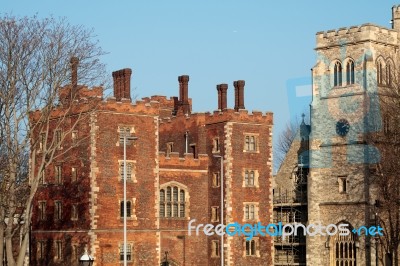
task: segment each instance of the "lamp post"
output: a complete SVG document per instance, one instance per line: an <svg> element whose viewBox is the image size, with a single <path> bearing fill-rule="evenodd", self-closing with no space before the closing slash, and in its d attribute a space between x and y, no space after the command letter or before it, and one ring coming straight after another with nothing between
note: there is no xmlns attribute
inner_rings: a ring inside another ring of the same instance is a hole
<svg viewBox="0 0 400 266"><path fill-rule="evenodd" d="M123 160L124 166L124 171L123 192L123 202L124 200L123 207L123 211L124 215L123 220L123 239L124 237L123 246L123 258L124 266L127 266L127 210L126 189L127 176L126 159L126 144L127 140L131 140L133 141L138 139L139 138L133 136L129 136L125 133L123 137L120 137L120 140L123 140L124 152L124 156Z"/></svg>
<svg viewBox="0 0 400 266"><path fill-rule="evenodd" d="M92 256L88 255L87 250L86 248L84 252L84 253L81 257L79 261L79 265L82 266L92 266L94 261L94 258Z"/></svg>
<svg viewBox="0 0 400 266"><path fill-rule="evenodd" d="M220 180L221 198L221 208L220 212L221 220L221 224L224 224L224 216L223 218L224 210L224 197L223 193L224 185L224 174L223 165L224 161L223 156L219 155L212 155L216 158L220 158ZM221 238L221 249L220 247L221 253L221 266L225 265L224 264L224 238L222 233Z"/></svg>
<svg viewBox="0 0 400 266"><path fill-rule="evenodd" d="M376 200L374 205L375 217L375 226L377 229L377 227L379 224L378 218L379 220L378 211L379 206L380 208L380 204L379 200ZM378 233L375 237L375 254L376 266L378 266L379 259L378 258L378 246L379 236Z"/></svg>

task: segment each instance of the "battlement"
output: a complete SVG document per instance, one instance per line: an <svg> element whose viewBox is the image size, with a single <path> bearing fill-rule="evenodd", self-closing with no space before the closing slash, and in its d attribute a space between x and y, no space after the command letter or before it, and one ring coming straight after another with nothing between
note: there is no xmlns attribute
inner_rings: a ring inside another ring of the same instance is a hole
<svg viewBox="0 0 400 266"><path fill-rule="evenodd" d="M262 111L254 110L250 114L247 110L243 109L236 111L233 109L228 109L223 112L217 110L212 113L208 112L202 113L193 113L189 116L183 115L175 116L167 118L161 120L160 123L169 123L182 122L182 120L193 120L200 124L209 124L223 122L229 122L264 123L272 125L273 123L273 112L266 112L265 115Z"/></svg>
<svg viewBox="0 0 400 266"><path fill-rule="evenodd" d="M130 99L123 98L118 102L115 97L109 97L98 106L98 110L105 111L111 111L129 113L133 113L151 115L155 115L155 116L159 114L160 104L158 101L146 101L138 100L132 104Z"/></svg>
<svg viewBox="0 0 400 266"><path fill-rule="evenodd" d="M68 100L76 101L74 102L79 101L83 98L87 99L92 98L102 99L103 95L103 88L99 86L90 88L84 85L80 85L74 86L70 85L66 85L66 86L60 88L58 92L58 96L61 102L70 101Z"/></svg>
<svg viewBox="0 0 400 266"><path fill-rule="evenodd" d="M160 168L171 168L175 169L177 168L197 170L207 170L208 168L208 161L209 159L207 154L200 154L199 153L198 158L194 158L192 153L188 153L184 154L184 157L179 157L179 153L177 152L170 152L168 157L165 153L166 152L159 152L159 158Z"/></svg>
<svg viewBox="0 0 400 266"><path fill-rule="evenodd" d="M340 28L336 30L321 31L316 33L316 49L322 49L330 47L355 44L362 42L371 41L388 45L398 45L397 36L398 38L398 32L392 29L388 29L374 24L367 23L359 26L353 26L346 28Z"/></svg>

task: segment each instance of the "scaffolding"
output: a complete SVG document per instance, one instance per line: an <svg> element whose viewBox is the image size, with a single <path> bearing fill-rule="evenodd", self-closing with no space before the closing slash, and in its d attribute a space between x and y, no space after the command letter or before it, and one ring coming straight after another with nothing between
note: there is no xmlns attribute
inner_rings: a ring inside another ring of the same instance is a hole
<svg viewBox="0 0 400 266"><path fill-rule="evenodd" d="M273 201L274 205L274 223L279 223L280 221L283 225L288 223L293 224L297 223L306 224L308 219L307 214L307 184L308 166L302 163L300 157L300 162L293 170L292 179L293 185L292 189L288 184L287 188L280 188L274 189ZM284 239L280 236L274 238L274 246L275 250L274 261L274 266L283 266L306 265L306 239L303 231L298 231L296 236L289 236Z"/></svg>

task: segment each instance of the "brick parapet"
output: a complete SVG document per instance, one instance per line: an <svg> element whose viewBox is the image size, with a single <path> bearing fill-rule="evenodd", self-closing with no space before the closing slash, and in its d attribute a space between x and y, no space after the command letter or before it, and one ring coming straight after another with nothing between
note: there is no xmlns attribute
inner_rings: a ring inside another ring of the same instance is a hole
<svg viewBox="0 0 400 266"><path fill-rule="evenodd" d="M194 158L193 153L188 153L184 154L184 157L179 157L179 153L177 152L171 152L168 157L164 152L159 152L159 162L160 168L180 168L184 169L203 170L207 170L208 168L208 163L209 159L207 154L198 154L198 158Z"/></svg>

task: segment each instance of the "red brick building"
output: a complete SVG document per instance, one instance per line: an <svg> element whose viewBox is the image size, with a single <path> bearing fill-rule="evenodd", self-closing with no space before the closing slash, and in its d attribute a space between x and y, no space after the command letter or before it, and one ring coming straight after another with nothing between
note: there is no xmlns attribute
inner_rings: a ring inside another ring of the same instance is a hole
<svg viewBox="0 0 400 266"><path fill-rule="evenodd" d="M195 219L194 226L209 223L215 225L220 224L221 184L224 188L224 212L223 223L257 223L268 224L272 219L272 113L248 112L244 105L244 81L235 81L235 109L227 108L227 84L217 85L218 110L211 113L192 113L191 100L188 96L188 76L179 76L179 97L152 96L132 103L130 95L131 69L113 72L114 84L114 97L103 100L102 89L79 86L74 83L61 89L60 101L68 100L67 94L77 96L77 113L92 103L96 103L96 110L79 121L77 127L66 136L60 148L73 147L47 167L37 193L32 220L31 245L31 265L76 265L85 247L95 259L95 265L120 265L123 257L121 250L123 241L123 144L120 139L125 133L138 138L127 143L127 193L128 257L129 265L160 265L164 260L167 251L170 265L221 265L221 252L224 250L224 265L272 265L273 240L269 237L256 237L247 242L244 236L224 236L224 249L222 249L220 236L188 233L188 222ZM63 126L66 133L79 116L73 113ZM221 183L220 162L223 156L223 182Z"/></svg>

